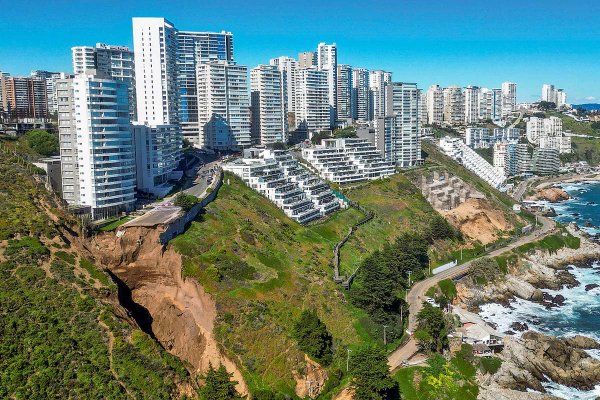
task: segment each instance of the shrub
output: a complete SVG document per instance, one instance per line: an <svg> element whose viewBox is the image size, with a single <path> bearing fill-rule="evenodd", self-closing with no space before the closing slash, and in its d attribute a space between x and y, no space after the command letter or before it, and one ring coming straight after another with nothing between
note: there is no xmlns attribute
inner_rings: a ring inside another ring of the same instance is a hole
<svg viewBox="0 0 600 400"><path fill-rule="evenodd" d="M500 276L502 271L496 259L488 257L483 257L473 261L469 268L469 272L474 280L479 283L484 283L490 281L494 281L496 277Z"/></svg>
<svg viewBox="0 0 600 400"><path fill-rule="evenodd" d="M27 143L30 148L37 153L44 156L50 156L57 155L59 150L59 144L58 137L43 130L34 130L27 132L26 137Z"/></svg>
<svg viewBox="0 0 600 400"><path fill-rule="evenodd" d="M192 195L191 195L181 192L175 198L174 205L180 207L185 211L188 211L199 202L198 198Z"/></svg>
<svg viewBox="0 0 600 400"><path fill-rule="evenodd" d="M456 287L454 283L451 279L444 279L437 284L440 288L443 294L448 300L452 300L456 297L457 293Z"/></svg>
<svg viewBox="0 0 600 400"><path fill-rule="evenodd" d="M502 362L503 361L499 358L495 357L482 357L480 360L480 369L485 373L493 374L497 372L501 366Z"/></svg>

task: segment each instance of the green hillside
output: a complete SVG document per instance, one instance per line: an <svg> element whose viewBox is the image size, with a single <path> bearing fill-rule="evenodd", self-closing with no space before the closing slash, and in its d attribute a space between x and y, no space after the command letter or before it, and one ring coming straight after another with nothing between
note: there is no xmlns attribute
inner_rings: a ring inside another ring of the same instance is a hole
<svg viewBox="0 0 600 400"><path fill-rule="evenodd" d="M187 371L179 361L164 351L147 335L126 322L126 314L116 304L116 288L102 271L95 268L90 260L84 258L59 235L58 223L71 223L68 217L62 214L54 200L37 181L34 168L24 166L21 159L0 152L0 305L0 398L31 399L56 398L119 399L128 397L165 399L182 397L183 391L194 394Z"/></svg>

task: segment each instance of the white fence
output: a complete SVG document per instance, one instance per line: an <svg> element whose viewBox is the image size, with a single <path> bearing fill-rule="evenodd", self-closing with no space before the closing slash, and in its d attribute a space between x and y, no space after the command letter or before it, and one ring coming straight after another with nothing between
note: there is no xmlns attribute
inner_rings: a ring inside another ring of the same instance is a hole
<svg viewBox="0 0 600 400"><path fill-rule="evenodd" d="M451 268L457 265L458 263L456 259L455 261L447 263L436 268L432 270L433 275L435 275Z"/></svg>

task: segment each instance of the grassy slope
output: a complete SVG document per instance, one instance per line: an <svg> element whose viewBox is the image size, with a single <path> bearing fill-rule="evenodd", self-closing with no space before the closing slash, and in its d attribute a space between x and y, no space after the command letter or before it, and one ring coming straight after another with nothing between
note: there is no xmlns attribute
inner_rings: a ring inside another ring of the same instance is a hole
<svg viewBox="0 0 600 400"><path fill-rule="evenodd" d="M51 209L62 220L68 222L68 217L61 214L53 200L16 158L0 153L0 278L0 351L0 398L123 398L127 393L138 398L169 398L178 396L177 382L187 381L187 372L181 363L164 351L144 333L132 328L117 317L108 299L116 297L116 289L104 274L83 258L77 262L78 257L71 248L57 237L57 228L45 210Z"/></svg>
<svg viewBox="0 0 600 400"><path fill-rule="evenodd" d="M208 206L200 220L194 221L186 232L172 241L176 249L184 255L184 275L195 277L216 297L219 311L217 334L227 351L241 359L246 379L253 389L267 385L290 394L295 386L291 371L303 368L303 356L289 337L293 322L303 308L314 307L333 335L347 346L369 339L360 336L350 309L332 281L330 262L334 245L350 226L361 218L362 214L353 209L339 212L324 222L307 227L292 222L272 203L248 187L237 177L227 173L225 180L230 182L221 188L216 200ZM247 263L243 270L230 269ZM247 270L255 272L248 276Z"/></svg>
<svg viewBox="0 0 600 400"><path fill-rule="evenodd" d="M409 231L418 231L427 227L430 215L435 212L416 187L403 174L397 174L389 178L362 185L343 192L350 199L357 202L369 210L374 211L376 215L372 221L358 228L356 235L349 240L343 248L341 254L341 272L348 275L359 265L363 258L367 257L370 253L379 248L387 241L392 241L402 233Z"/></svg>

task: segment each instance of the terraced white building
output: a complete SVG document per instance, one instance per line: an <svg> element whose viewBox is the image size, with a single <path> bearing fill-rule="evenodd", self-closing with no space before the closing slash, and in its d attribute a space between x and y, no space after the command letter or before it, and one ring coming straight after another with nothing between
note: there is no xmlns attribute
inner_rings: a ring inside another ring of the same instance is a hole
<svg viewBox="0 0 600 400"><path fill-rule="evenodd" d="M341 138L337 139L326 139L322 141L322 145L302 149L302 157L316 169L322 178L338 184L349 184L386 177L395 173L395 168L393 163L385 160L377 148L365 139L351 138Z"/></svg>
<svg viewBox="0 0 600 400"><path fill-rule="evenodd" d="M244 157L230 162L223 165L223 169L239 176L248 186L262 194L278 206L289 217L302 224L318 219L331 213L340 208L342 202L334 194L325 182L302 166L290 152L283 150L271 150L260 148L251 148L244 151Z"/></svg>

